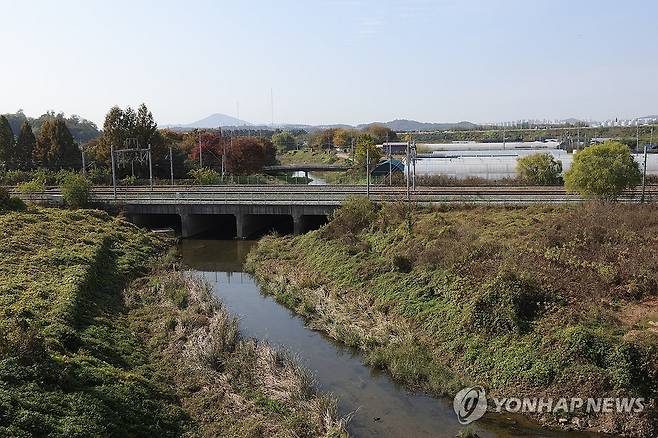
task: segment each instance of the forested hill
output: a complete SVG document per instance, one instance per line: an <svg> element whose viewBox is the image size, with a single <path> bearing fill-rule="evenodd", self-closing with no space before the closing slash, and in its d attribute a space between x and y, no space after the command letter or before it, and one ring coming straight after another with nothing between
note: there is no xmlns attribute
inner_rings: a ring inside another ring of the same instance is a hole
<svg viewBox="0 0 658 438"><path fill-rule="evenodd" d="M21 109L15 113L11 114L4 114L8 121L15 136L17 136L24 121L29 121L32 126L34 134L38 134L44 122L49 118L57 117L61 115L64 119L66 125L76 142L83 144L98 137L101 133L95 123L75 115L65 118L63 114L57 114L51 111L44 114L36 118L25 115Z"/></svg>

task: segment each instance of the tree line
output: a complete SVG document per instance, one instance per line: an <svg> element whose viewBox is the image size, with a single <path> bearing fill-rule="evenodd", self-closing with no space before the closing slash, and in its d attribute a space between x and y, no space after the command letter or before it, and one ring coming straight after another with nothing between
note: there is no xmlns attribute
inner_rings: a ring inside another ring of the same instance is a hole
<svg viewBox="0 0 658 438"><path fill-rule="evenodd" d="M172 163L176 178L186 177L191 170L203 167L219 171L221 167L227 174L244 175L261 171L263 166L276 162L276 149L269 138L246 136L235 137L247 133L233 132L226 134L220 129L182 132L159 128L151 112L144 103L135 110L130 107L122 108L115 106L108 111L100 135L85 142L77 142L68 126L72 121L83 120L73 116L68 119L62 114L48 113L39 120L39 130L34 129L33 120L23 116L18 136L14 135L15 129L11 125L16 123L16 115L0 116L0 171L33 171L39 169L53 171L82 169L82 153L89 168L105 170L107 174L111 165L111 149L123 149L128 143L128 139L136 139L140 148L151 148L154 176L168 179ZM148 176L148 165L135 160L128 168L123 159L117 166L118 177L133 176L138 178Z"/></svg>
<svg viewBox="0 0 658 438"><path fill-rule="evenodd" d="M45 121L41 127L37 136L35 136L30 122L25 119L16 138L6 116L0 116L0 161L6 170L31 170L37 168L45 168L51 170L72 169L79 169L81 164L81 154L78 146L66 125L63 117L55 116Z"/></svg>

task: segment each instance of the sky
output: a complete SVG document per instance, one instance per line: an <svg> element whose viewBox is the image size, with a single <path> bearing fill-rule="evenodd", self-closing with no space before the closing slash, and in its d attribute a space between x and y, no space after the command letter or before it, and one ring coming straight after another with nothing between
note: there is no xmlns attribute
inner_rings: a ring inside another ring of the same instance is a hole
<svg viewBox="0 0 658 438"><path fill-rule="evenodd" d="M351 124L404 118L432 122L498 122L525 119L558 119L571 117L600 120L658 114L658 0L351 0L203 1L95 0L24 1L1 0L0 114L22 109L33 117L50 110L79 115L100 125L111 105L132 106L145 102L160 124L188 123L219 112L255 123Z"/></svg>

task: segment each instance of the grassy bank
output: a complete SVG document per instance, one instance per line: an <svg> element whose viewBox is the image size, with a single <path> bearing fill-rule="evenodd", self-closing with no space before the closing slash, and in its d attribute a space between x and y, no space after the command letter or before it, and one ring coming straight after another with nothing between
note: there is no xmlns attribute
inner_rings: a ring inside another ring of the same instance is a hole
<svg viewBox="0 0 658 438"><path fill-rule="evenodd" d="M251 252L247 266L278 300L308 318L310 325L347 344L362 349L368 364L387 369L393 377L414 387L451 396L466 383L483 384L496 396L600 397L626 395L655 399L658 394L658 275L654 269L658 262L658 209L654 207L599 205L564 207L419 209L412 211L403 205L375 206L364 200L354 200L338 211L332 221L321 230L298 237L267 237ZM562 414L540 417L545 424L638 436L655 436L656 430L655 402L642 414L608 414L596 416Z"/></svg>
<svg viewBox="0 0 658 438"><path fill-rule="evenodd" d="M0 436L86 437L91 436L340 436L342 426L335 421L333 402L315 393L308 376L283 354L255 341L240 338L236 321L230 318L223 307L212 299L207 287L196 280L171 271L160 256L166 245L149 234L101 212L31 209L25 212L0 214ZM159 269L155 271L154 260L159 260Z"/></svg>

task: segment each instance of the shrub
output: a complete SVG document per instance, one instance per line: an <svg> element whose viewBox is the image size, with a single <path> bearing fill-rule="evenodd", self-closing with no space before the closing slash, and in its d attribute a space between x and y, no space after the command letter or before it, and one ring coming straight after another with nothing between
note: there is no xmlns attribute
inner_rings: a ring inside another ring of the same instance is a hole
<svg viewBox="0 0 658 438"><path fill-rule="evenodd" d="M88 171L88 176L94 184L107 184L111 183L111 173L109 169L103 168L98 168L94 167Z"/></svg>
<svg viewBox="0 0 658 438"><path fill-rule="evenodd" d="M561 183L562 161L556 160L550 153L535 153L519 158L516 164L516 170L519 178L531 184L538 185L556 185Z"/></svg>
<svg viewBox="0 0 658 438"><path fill-rule="evenodd" d="M135 186L138 184L138 180L135 176L129 175L131 176L127 176L121 180L121 184L127 186Z"/></svg>
<svg viewBox="0 0 658 438"><path fill-rule="evenodd" d="M0 206L5 206L9 204L10 198L10 194L8 190L4 188L0 187Z"/></svg>
<svg viewBox="0 0 658 438"><path fill-rule="evenodd" d="M568 191L577 192L585 196L611 201L615 200L625 189L634 187L642 180L638 164L634 159L628 147L618 142L606 142L602 144L591 146L576 154L571 168L565 175L566 187Z"/></svg>
<svg viewBox="0 0 658 438"><path fill-rule="evenodd" d="M16 197L11 197L8 204L8 209L12 211L22 211L26 210L27 206L26 205L20 198Z"/></svg>
<svg viewBox="0 0 658 438"><path fill-rule="evenodd" d="M39 179L33 179L33 180L21 183L17 185L17 192L24 194L30 194L39 193L45 191L45 185L43 181Z"/></svg>
<svg viewBox="0 0 658 438"><path fill-rule="evenodd" d="M64 202L68 206L75 209L79 208L83 208L87 206L91 198L92 183L83 175L79 174L71 174L66 177L60 187Z"/></svg>
<svg viewBox="0 0 658 438"><path fill-rule="evenodd" d="M16 197L11 197L9 192L7 189L0 187L0 211L7 211L5 210L14 211L20 211L25 209L26 207L22 200Z"/></svg>
<svg viewBox="0 0 658 438"><path fill-rule="evenodd" d="M218 185L221 181L221 177L218 172L212 169L206 168L201 168L199 169L195 169L189 172L189 176L193 179L195 184L200 185Z"/></svg>
<svg viewBox="0 0 658 438"><path fill-rule="evenodd" d="M348 235L355 235L370 226L377 217L377 209L375 204L370 200L364 197L351 197L346 200L339 209L334 212L332 219L328 225L324 228L324 236L332 238L336 238Z"/></svg>
<svg viewBox="0 0 658 438"><path fill-rule="evenodd" d="M522 333L528 330L530 324L540 313L545 303L546 298L539 286L533 279L525 275L519 275L513 272L502 271L490 282L484 285L484 292L475 300L470 321L474 327L486 333L499 334L510 332L517 333Z"/></svg>

